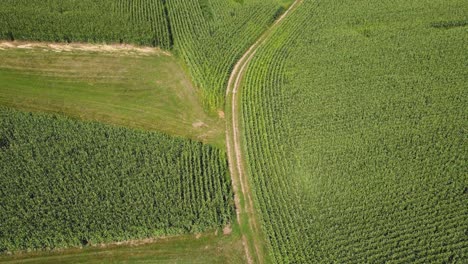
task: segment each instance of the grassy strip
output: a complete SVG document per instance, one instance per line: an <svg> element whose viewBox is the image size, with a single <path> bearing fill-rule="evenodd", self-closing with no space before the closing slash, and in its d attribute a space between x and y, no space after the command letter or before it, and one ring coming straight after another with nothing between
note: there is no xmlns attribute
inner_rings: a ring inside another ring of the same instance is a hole
<svg viewBox="0 0 468 264"><path fill-rule="evenodd" d="M86 263L96 264L107 263L133 263L137 264L146 263L201 263L238 264L245 263L242 244L239 233L234 232L230 235L223 235L220 230L217 232L213 231L200 236L196 235L185 235L157 240L146 244L138 244L138 242L132 242L132 244L85 247L81 249L72 249L49 252L40 252L7 256L0 256L0 262L9 264L22 263L40 264L43 263L61 263L65 264Z"/></svg>

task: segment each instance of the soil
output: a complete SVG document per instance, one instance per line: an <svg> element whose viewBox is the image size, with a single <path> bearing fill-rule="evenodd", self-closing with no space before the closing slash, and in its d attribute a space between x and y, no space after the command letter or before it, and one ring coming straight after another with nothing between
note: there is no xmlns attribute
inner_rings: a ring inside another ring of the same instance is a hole
<svg viewBox="0 0 468 264"><path fill-rule="evenodd" d="M120 53L142 55L153 55L172 56L170 52L164 51L159 48L145 47L141 47L125 44L113 44L109 45L105 44L69 43L32 42L11 41L4 41L0 43L0 49L4 50L7 49L40 49L58 52L84 51L91 52L116 53Z"/></svg>
<svg viewBox="0 0 468 264"><path fill-rule="evenodd" d="M194 123L191 125L195 128L199 128L207 126L206 125L204 122L200 121Z"/></svg>
<svg viewBox="0 0 468 264"><path fill-rule="evenodd" d="M230 225L228 225L224 227L223 230L223 235L230 235L232 233L232 229Z"/></svg>

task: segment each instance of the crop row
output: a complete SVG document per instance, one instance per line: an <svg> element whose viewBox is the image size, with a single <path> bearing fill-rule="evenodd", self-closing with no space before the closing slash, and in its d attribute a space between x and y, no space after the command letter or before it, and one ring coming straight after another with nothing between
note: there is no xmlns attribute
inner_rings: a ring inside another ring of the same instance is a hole
<svg viewBox="0 0 468 264"><path fill-rule="evenodd" d="M2 183L0 187L0 248L2 252L18 250L56 248L184 233L199 232L229 224L233 214L232 193L224 153L216 148L189 140L170 137L163 134L137 131L95 123L82 122L56 116L18 112L1 107L0 112L0 179Z"/></svg>
<svg viewBox="0 0 468 264"><path fill-rule="evenodd" d="M443 31L430 27L434 16L447 21L457 19L450 10L463 3L454 1L449 8L443 8L443 1L437 1L438 8L427 7L423 1L384 3L358 2L348 3L304 1L302 5L287 18L265 45L258 50L246 73L242 89L243 135L249 173L264 232L267 237L271 259L277 263L378 263L389 262L404 263L465 262L468 258L467 223L468 182L466 176L466 136L463 132L466 121L466 94L463 87L463 44L467 40L461 29ZM413 10L404 13L397 10Z"/></svg>
<svg viewBox="0 0 468 264"><path fill-rule="evenodd" d="M83 1L64 1L50 0L46 1L28 0L18 1L7 0L0 3L0 38L14 40L53 41L54 42L131 43L142 45L158 45L169 49L169 35L163 7L161 1L112 1L108 0L102 1L87 0Z"/></svg>

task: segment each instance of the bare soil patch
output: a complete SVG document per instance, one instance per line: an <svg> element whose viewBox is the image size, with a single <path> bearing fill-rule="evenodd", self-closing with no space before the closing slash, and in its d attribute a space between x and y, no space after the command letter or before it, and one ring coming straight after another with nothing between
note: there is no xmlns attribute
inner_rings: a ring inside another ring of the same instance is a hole
<svg viewBox="0 0 468 264"><path fill-rule="evenodd" d="M230 235L232 233L232 229L230 225L228 225L224 227L223 230L223 235Z"/></svg>
<svg viewBox="0 0 468 264"><path fill-rule="evenodd" d="M205 122L199 121L194 123L191 125L195 128L199 128L208 126L204 123Z"/></svg>
<svg viewBox="0 0 468 264"><path fill-rule="evenodd" d="M61 43L39 42L30 42L8 41L0 42L0 49L40 49L52 51L57 52L63 52L82 51L91 52L114 53L119 53L141 55L151 55L172 56L172 54L159 48L147 47L140 47L132 45L126 44L98 44L76 43Z"/></svg>

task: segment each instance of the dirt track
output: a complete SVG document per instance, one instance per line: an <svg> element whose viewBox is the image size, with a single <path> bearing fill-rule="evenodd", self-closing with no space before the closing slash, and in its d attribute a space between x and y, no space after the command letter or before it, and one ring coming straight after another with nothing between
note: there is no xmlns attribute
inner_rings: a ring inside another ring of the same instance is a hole
<svg viewBox="0 0 468 264"><path fill-rule="evenodd" d="M246 52L236 64L231 74L228 84L226 94L226 101L227 125L226 136L227 148L230 170L233 184L237 217L240 226L247 224L253 234L250 242L243 231L242 234L243 243L248 263L264 263L264 254L260 239L262 237L260 225L255 213L252 194L245 171L244 162L245 158L242 152L239 119L240 110L239 106L240 96L240 88L243 76L248 65L256 53L259 47L265 43L269 38L274 30L286 16L300 4L304 0L296 0L284 14L276 20L273 24ZM247 214L248 223L243 223L242 215ZM242 207L240 197L245 199ZM255 252L251 253L251 248L254 248Z"/></svg>

